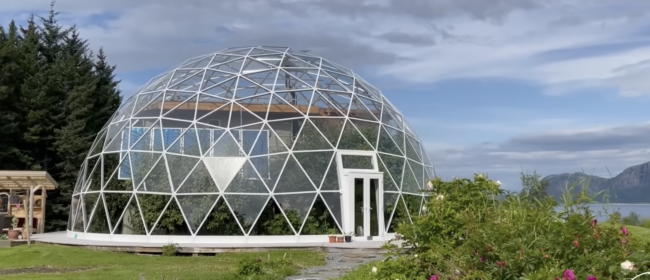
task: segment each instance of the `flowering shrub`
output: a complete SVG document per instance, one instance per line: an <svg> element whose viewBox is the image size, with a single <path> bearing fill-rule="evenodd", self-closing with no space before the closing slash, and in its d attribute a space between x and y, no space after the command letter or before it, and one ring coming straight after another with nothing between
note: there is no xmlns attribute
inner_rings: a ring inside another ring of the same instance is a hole
<svg viewBox="0 0 650 280"><path fill-rule="evenodd" d="M587 204L594 201L585 193L567 197L563 211L557 212L553 208L558 205L552 198L530 199L524 194L508 194L500 189L500 183L490 180L482 174L476 174L473 179L454 179L446 182L438 178L430 182L431 187L429 199L419 217L413 217L413 223L400 224L397 231L404 242L402 247L391 245L392 252L385 260L374 265L374 271L367 271L371 279L542 279L629 279L640 273L650 271L649 244L644 244L623 226L616 223L601 224L594 217Z"/></svg>

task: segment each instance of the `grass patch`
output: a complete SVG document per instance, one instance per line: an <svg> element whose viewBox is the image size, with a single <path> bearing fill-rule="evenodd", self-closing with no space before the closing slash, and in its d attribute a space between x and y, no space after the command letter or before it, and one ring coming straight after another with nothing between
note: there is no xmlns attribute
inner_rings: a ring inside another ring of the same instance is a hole
<svg viewBox="0 0 650 280"><path fill-rule="evenodd" d="M139 274L143 273L147 279L176 279L171 276L177 277L181 280L204 279L220 279L224 280L247 279L270 280L281 279L299 272L301 268L324 265L324 254L319 252L300 250L282 250L265 252L243 253L225 253L209 257L179 257L143 256L124 253L118 253L55 245L38 244L32 247L22 246L0 249L0 276L3 280L20 279L40 280L75 279L101 280L128 279L137 279ZM259 258L262 260L260 269L254 271L261 271L262 275L241 276L236 272L243 266L248 266ZM270 255L271 265L266 265ZM291 254L291 261L287 260Z"/></svg>

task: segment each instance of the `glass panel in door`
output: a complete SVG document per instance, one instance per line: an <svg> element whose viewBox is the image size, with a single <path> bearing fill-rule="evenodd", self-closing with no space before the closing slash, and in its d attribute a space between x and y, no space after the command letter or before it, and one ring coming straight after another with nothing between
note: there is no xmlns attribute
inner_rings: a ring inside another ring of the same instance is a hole
<svg viewBox="0 0 650 280"><path fill-rule="evenodd" d="M364 236L364 178L354 178L353 181L354 195L353 199L354 219L354 232L356 236Z"/></svg>
<svg viewBox="0 0 650 280"><path fill-rule="evenodd" d="M379 179L369 179L369 193L365 194L369 196L369 208L370 230L370 236L379 236L380 229L379 228L379 222L378 220L379 214L377 211L380 209L377 206L379 202L378 200L379 196Z"/></svg>

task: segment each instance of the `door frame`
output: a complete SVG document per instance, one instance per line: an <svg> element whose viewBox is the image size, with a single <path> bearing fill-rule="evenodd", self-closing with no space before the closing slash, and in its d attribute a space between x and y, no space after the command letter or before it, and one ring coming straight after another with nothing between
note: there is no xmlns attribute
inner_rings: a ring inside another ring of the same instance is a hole
<svg viewBox="0 0 650 280"><path fill-rule="evenodd" d="M376 237L380 240L383 240L385 235L385 223L383 215L384 211L384 203L383 172L379 172L371 170L345 171L342 175L341 201L342 211L342 229L344 234L352 232L356 234L355 225L355 212L354 208L355 192L354 179L364 179L364 207L369 207L370 203L370 179L376 179L378 183L376 190L377 208L364 213L364 236L357 236L353 239L360 240L367 240L367 235L365 234L370 232L369 224L371 215L377 215L378 230L378 234L371 237Z"/></svg>

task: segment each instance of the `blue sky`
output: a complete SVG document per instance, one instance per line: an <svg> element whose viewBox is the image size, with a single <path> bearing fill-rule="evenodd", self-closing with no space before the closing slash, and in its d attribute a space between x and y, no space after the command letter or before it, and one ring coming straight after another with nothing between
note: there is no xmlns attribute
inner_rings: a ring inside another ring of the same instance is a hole
<svg viewBox="0 0 650 280"><path fill-rule="evenodd" d="M395 1L291 0L185 1L121 0L103 1L59 0L56 6L63 24L76 24L93 49L104 47L111 63L116 64L123 92L128 96L152 77L188 58L233 46L276 45L305 49L353 69L383 92L405 115L420 136L438 173L444 177L469 176L475 172L488 172L492 178L501 180L506 188L519 189L518 174L522 169L546 175L581 170L603 176L615 175L627 167L650 161L650 78L650 2L634 0L605 1L595 0L531 0L469 1L427 0ZM49 0L7 2L0 7L0 22L5 24L13 18L23 21L30 12L41 13L48 9Z"/></svg>

